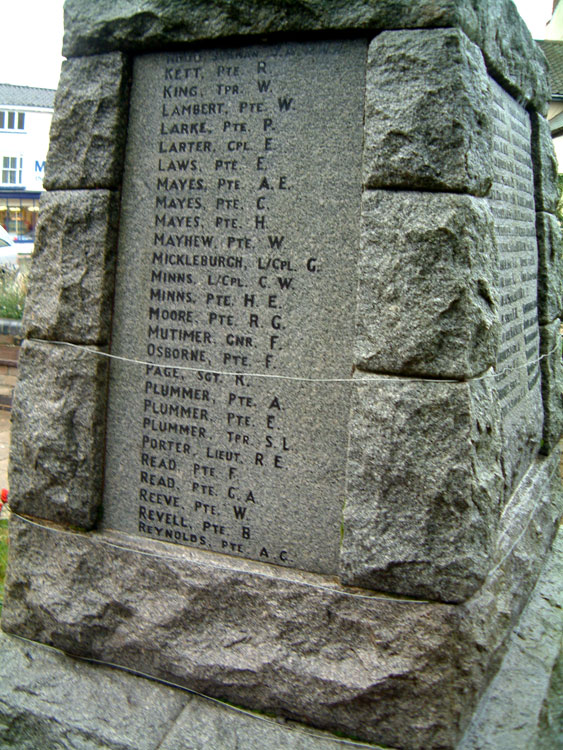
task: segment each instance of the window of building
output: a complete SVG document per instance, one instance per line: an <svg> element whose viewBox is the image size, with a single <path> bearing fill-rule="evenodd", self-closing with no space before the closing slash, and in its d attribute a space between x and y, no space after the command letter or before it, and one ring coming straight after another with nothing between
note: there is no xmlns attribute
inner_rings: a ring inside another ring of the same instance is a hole
<svg viewBox="0 0 563 750"><path fill-rule="evenodd" d="M23 197L3 194L0 191L0 223L8 232L10 236L18 242L34 242L35 230L39 206L39 193L34 194L34 197Z"/></svg>
<svg viewBox="0 0 563 750"><path fill-rule="evenodd" d="M3 156L2 159L2 164L1 183L4 185L22 185L22 164L23 160L22 157Z"/></svg>
<svg viewBox="0 0 563 750"><path fill-rule="evenodd" d="M25 130L25 112L9 111L0 111L0 130Z"/></svg>

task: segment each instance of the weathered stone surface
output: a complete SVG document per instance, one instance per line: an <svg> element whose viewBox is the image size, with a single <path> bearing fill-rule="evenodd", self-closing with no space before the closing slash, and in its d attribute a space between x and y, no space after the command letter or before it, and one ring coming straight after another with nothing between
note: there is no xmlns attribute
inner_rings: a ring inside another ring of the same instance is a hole
<svg viewBox="0 0 563 750"><path fill-rule="evenodd" d="M547 324L562 316L563 308L563 247L561 230L558 220L554 215L544 212L537 212L538 249L539 257L538 282L538 317L541 324Z"/></svg>
<svg viewBox="0 0 563 750"><path fill-rule="evenodd" d="M111 367L104 494L104 522L109 528L322 573L337 574L350 393L350 384L306 382L314 379L348 378L351 372L357 278L355 273L360 231L365 39L293 42L178 53L183 65L171 68L168 54L147 55L135 60L123 193L112 336L112 354L155 364L153 368L113 360ZM162 86L172 71L186 71L198 71L195 102L215 102L222 91L217 110L207 114L203 133L180 141L172 129L186 123L170 113L193 105L183 97L169 99L176 86ZM162 492L166 481L177 526L156 520L147 492ZM181 453L150 448L163 436L189 444ZM158 464L172 459L172 470L147 473L148 445ZM248 91L258 94L260 111L251 112ZM212 506L221 523L205 515L201 502ZM175 153L184 144L201 147L192 154ZM220 377L199 372L202 368L225 373ZM227 120L219 105L238 115ZM237 69L231 82L223 71ZM250 373L241 380L227 372ZM260 499L245 502L250 490ZM174 171L184 161L188 171Z"/></svg>
<svg viewBox="0 0 563 750"><path fill-rule="evenodd" d="M501 497L500 437L498 426L498 407L489 379L467 383L413 382L375 377L359 385L350 423L350 441L341 561L341 576L344 583L446 601L460 601L474 594L487 576L499 518Z"/></svg>
<svg viewBox="0 0 563 750"><path fill-rule="evenodd" d="M506 635L526 602L552 540L561 510L561 498L549 484L558 468L559 454L538 462L514 502L525 522L507 523L491 558L496 567L478 593L462 606L367 595L337 586L332 579L156 542L143 542L119 533L76 534L34 524L14 516L10 530L11 553L2 618L3 629L74 653L129 667L250 708L278 714L322 728L409 750L453 748L470 716L476 700L500 660Z"/></svg>
<svg viewBox="0 0 563 750"><path fill-rule="evenodd" d="M535 583L539 563L541 567L543 553L537 543L546 533L550 541L550 545L558 531L563 509L563 489L561 484L560 469L561 450L555 449L548 457L544 458L540 456L533 462L504 508L500 521L499 531L491 557L492 569L489 573L489 577L494 577L499 568L504 568L506 573L520 579L523 586L530 591ZM501 592L498 597L506 604L506 592ZM469 608L474 607L474 598L467 603Z"/></svg>
<svg viewBox="0 0 563 750"><path fill-rule="evenodd" d="M540 114L546 114L549 91L547 72L547 61L532 38L512 0L493 0L487 3L480 0L469 0L476 17L476 32L473 36L468 30L467 35L481 48L490 71L514 96L519 101L529 102Z"/></svg>
<svg viewBox="0 0 563 750"><path fill-rule="evenodd" d="M30 285L23 321L24 334L28 337L69 341L84 344L106 344L109 340L113 291L119 200L118 193L100 190L96 191L59 191L43 194L41 201L41 212L30 275Z"/></svg>
<svg viewBox="0 0 563 750"><path fill-rule="evenodd" d="M356 362L361 368L386 373L447 378L467 378L483 372L495 362L500 330L497 312L497 291L495 287L497 256L491 215L485 202L469 196L399 191L367 191L363 200L361 251L358 267L359 280L357 317Z"/></svg>
<svg viewBox="0 0 563 750"><path fill-rule="evenodd" d="M459 651L447 622L453 618L453 608L432 604L349 598L326 579L290 572L287 576L250 562L235 566L191 550L155 542L140 555L125 537L113 535L102 538L64 534L12 518L11 546L14 565L8 574L2 618L3 628L72 652L125 665L233 702L350 734L411 748L429 748L428 739L436 736L436 746L452 744L451 712L457 725L462 711L459 696L447 698L443 706L427 707L433 695L451 690L452 666L436 671L421 682L413 676ZM384 705L383 696L394 699L392 713ZM120 577L109 575L110 569L120 569ZM416 632L416 642L404 644ZM461 680L460 666L452 669Z"/></svg>
<svg viewBox="0 0 563 750"><path fill-rule="evenodd" d="M541 379L543 408L544 412L544 422L541 452L547 455L554 449L563 433L563 375L561 325L561 321L557 318L553 323L540 327Z"/></svg>
<svg viewBox="0 0 563 750"><path fill-rule="evenodd" d="M45 171L44 188L48 190L87 188L119 188L125 143L128 100L129 70L128 60L120 52L86 58L67 60L63 62L50 133L50 144Z"/></svg>
<svg viewBox="0 0 563 750"><path fill-rule="evenodd" d="M491 94L486 70L481 51L458 29L432 30L382 32L370 45L367 64L364 163L364 181L367 186L447 191L486 195L492 185L492 120L489 113Z"/></svg>
<svg viewBox="0 0 563 750"><path fill-rule="evenodd" d="M563 695L557 685L561 685L561 667L557 660L561 648L563 596L561 582L563 575L563 533L561 529L554 544L553 555L543 570L521 619L512 633L501 668L481 699L472 721L457 750L554 750L560 746L563 735Z"/></svg>
<svg viewBox="0 0 563 750"><path fill-rule="evenodd" d="M549 690L545 699L540 716L538 737L537 750L552 750L560 745L563 734L563 640L562 638L558 657L551 676ZM559 614L562 607L559 604Z"/></svg>
<svg viewBox="0 0 563 750"><path fill-rule="evenodd" d="M290 750L321 750L356 745L348 740L341 743L333 736L310 737L310 729L291 723L281 724L258 714L244 713L115 669L81 662L40 645L0 634L0 739L3 747L18 750L54 749L71 744L77 750L97 750L102 747L114 750L229 750L234 747L259 748L275 747ZM558 747L563 733L563 660L556 658L561 631L563 540L560 532L553 549L555 555L545 567L519 622L509 640L507 653L495 678L481 699L474 718L456 750L553 750Z"/></svg>
<svg viewBox="0 0 563 750"><path fill-rule="evenodd" d="M367 747L362 743L340 741L337 737L290 722L284 722L205 699L133 674L98 664L90 664L41 645L0 633L0 742L3 750L69 750L227 750L240 747L246 750L263 750L270 747L282 750L331 750L340 748Z"/></svg>
<svg viewBox="0 0 563 750"><path fill-rule="evenodd" d="M350 748L366 748L366 744L347 740L342 741L336 736L301 726L293 722L283 723L261 715L244 712L195 697L185 708L158 750L230 750L234 748L244 748L244 750L264 750L272 747L278 750L346 750ZM370 748L377 750L385 749L370 744ZM394 750L388 747L384 750Z"/></svg>
<svg viewBox="0 0 563 750"><path fill-rule="evenodd" d="M156 750L183 707L191 699L188 694L147 680L137 679L125 672L77 661L53 650L0 634L0 746L5 750L62 750L127 750Z"/></svg>
<svg viewBox="0 0 563 750"><path fill-rule="evenodd" d="M10 491L10 506L15 512L90 529L96 520L101 499L105 421L105 394L108 362L105 357L57 345L26 341L22 346L19 361L19 379L15 390L12 414L11 450L9 471Z"/></svg>
<svg viewBox="0 0 563 750"><path fill-rule="evenodd" d="M532 132L532 157L534 165L535 197L537 210L555 213L558 195L557 184L558 167L552 140L550 127L546 119L533 110L531 114Z"/></svg>
<svg viewBox="0 0 563 750"><path fill-rule="evenodd" d="M361 115L348 130L303 86L303 75L290 78L298 96L248 76L278 117L296 116L292 139L277 141L282 151L301 167L280 214L265 214L260 224L263 195L256 201L253 164L243 162L251 186L235 220L246 223L240 237L209 231L209 255L192 254L192 266L219 264L219 256L234 241L240 275L221 274L235 288L248 282L241 272L269 261L300 270L295 279L261 276L223 313L239 337L241 322L256 327L238 360L246 369L209 391L222 441L216 447L226 455L230 398L249 407L231 416L250 429L235 434L247 440L241 467L261 465L267 447L286 444L297 468L272 499L269 473L245 483L255 491L260 521L276 543L289 526L291 539L303 532L308 560L325 542L330 562L305 573L135 536L140 518L112 532L113 518L96 534L65 531L53 524L95 525L102 472L105 361L43 343L27 343L22 354L24 375L15 406L11 556L3 625L13 631L70 651L132 668L233 702L405 750L446 750L455 747L486 684L500 662L509 630L516 623L549 548L561 512L561 493L555 486L560 456L536 459L544 412L541 409L534 188L529 188L529 116L516 100L542 110L545 100L542 60L509 0L353 0L302 4L266 1L188 6L179 0L68 0L66 54L108 54L113 62L101 75L108 109L98 114L90 92L82 99L68 91L89 135L74 145L77 164L63 170L60 155L52 157L54 184L94 185L107 178L119 189L119 149L110 152L100 123L109 121L114 134L128 103L115 92L125 83L121 53L139 55L138 65L151 64L147 51L175 50L178 60L237 54L250 67L253 59L240 45L253 42L279 64L284 35L304 40L310 30L321 38L340 29L345 42L291 42L293 51L357 44L359 57L346 69L356 75L356 88L328 83L336 91L363 91L364 43L386 27L406 39L441 39L445 70L451 60L479 73L459 77L461 91L477 86L482 104L483 66L464 34L481 49L490 74L507 90L491 83L491 112L496 108L492 162L509 164L498 175L490 203L494 233L486 199L453 195L449 182L431 183L448 194L421 198L447 201L449 219L433 223L413 216L407 193L396 197L395 228L372 215L375 228L388 237L399 225L402 263L388 238L380 276L377 240L363 246L358 359L352 357L356 254L326 252L341 231L347 244L355 235L338 207L341 194L350 206L361 177L346 185L342 169L325 157L329 126L357 141L349 151L360 160L362 98L353 112ZM52 199L54 272L47 252L37 266L55 291L55 302L31 291L28 335L106 345L111 294L112 241L116 221L107 195L102 192L99 212L92 211L92 198ZM171 340L173 334L214 347L185 349L204 369L190 377L225 378L227 337L201 322L211 322L206 302L183 330L155 327L152 339ZM284 745L214 719L211 711L185 712L181 722L157 740L161 748L191 741L185 727L196 726L202 745ZM407 377L366 377L352 415L348 506L343 528L343 579L392 592L343 588L337 578L350 371L374 369ZM488 186L472 138L483 135L482 106L468 110L462 149L469 149L456 189L483 193ZM139 442L110 466L116 495L133 485L132 497L140 513L138 481L174 483L177 476L139 478ZM280 385L271 379L247 397L244 392L252 370L259 374L267 357L253 362L257 340L270 346L281 340L277 372L296 379ZM139 401L133 404L126 388L112 413L123 422L127 448L139 437ZM187 448L187 474L206 456L206 443L162 441L161 456L140 456L172 466L170 450ZM63 86L95 79L100 60L71 60ZM201 177L202 213L181 216L182 222L225 220ZM120 321L145 331L147 307L116 306ZM181 517L158 506L167 500L147 493L146 518L168 517L170 531ZM560 318L560 291L548 288L545 327ZM149 131L158 135L142 95L137 101L141 141ZM209 275L193 273L193 299L208 299ZM310 142L303 137L301 115L323 113ZM258 420L255 398L276 403L279 416ZM74 115L60 101L59 145L65 151L65 125ZM142 210L135 195L124 205L122 227ZM171 422L152 431L183 430L193 436L198 424ZM124 180L147 180L145 164L133 163ZM154 225L143 243L131 244L138 265L138 250L154 246ZM421 322L403 326L421 297ZM167 280L168 266L183 265L179 255L161 256ZM124 284L126 292L137 292L137 265ZM238 465L220 466L221 477L236 480ZM185 248L202 242L202 236L181 234ZM386 321L385 345L380 345L377 314ZM90 243L89 216L103 217ZM339 380L337 384L301 382L309 376ZM168 503L194 502L187 489ZM265 229L262 246L245 228ZM224 505L240 521L247 508ZM223 130L209 147L230 144ZM336 309L347 327L330 327ZM154 394L171 381L154 376ZM319 330L338 342L334 355ZM241 91L220 106L240 105ZM149 355L146 336L133 345ZM403 599L396 592L439 600ZM338 158L351 163L345 149L335 149ZM417 51L417 65L434 60ZM409 383L408 376L442 380ZM146 182L139 193L155 201ZM231 543L219 521L216 534ZM140 264L146 278L152 277L150 264ZM47 519L45 525L15 513ZM291 100L305 107L290 114ZM313 239L310 246L300 240L308 231ZM187 312L166 307L166 316Z"/></svg>
<svg viewBox="0 0 563 750"><path fill-rule="evenodd" d="M501 415L502 461L505 484L504 497L508 498L538 451L541 441L543 414L541 400L539 362L539 335L537 305L538 283L538 258L533 166L530 152L531 128L529 113L494 81L490 80L491 96L490 109L494 124L493 152L494 176L492 189L487 199L494 219L494 231L498 255L496 281L498 292L498 313L501 323L501 332L495 367L495 378Z"/></svg>
<svg viewBox="0 0 563 750"><path fill-rule="evenodd" d="M482 47L490 67L523 97L543 108L547 101L546 63L511 0L384 0L341 0L328 4L322 0L315 0L306 4L244 1L232 6L217 2L188 6L181 0L174 0L165 4L156 0L146 0L140 5L133 6L126 0L101 0L94 5L83 0L71 0L65 4L65 33L63 54L70 57L120 49L136 52L160 48L173 44L215 39L235 35L262 35L266 33L347 29L386 29L446 27L460 27L472 41Z"/></svg>
<svg viewBox="0 0 563 750"><path fill-rule="evenodd" d="M543 431L544 410L542 399L539 351L539 330L535 331L525 328L526 336L531 336L525 358L521 355L513 362L499 361L495 371L495 384L500 410L501 460L504 482L503 502L509 498L541 447ZM535 321L535 309L531 315Z"/></svg>

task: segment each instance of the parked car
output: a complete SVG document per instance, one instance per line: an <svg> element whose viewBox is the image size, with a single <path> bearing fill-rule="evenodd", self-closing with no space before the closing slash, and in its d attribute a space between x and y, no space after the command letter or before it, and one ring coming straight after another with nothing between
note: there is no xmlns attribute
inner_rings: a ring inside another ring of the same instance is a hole
<svg viewBox="0 0 563 750"><path fill-rule="evenodd" d="M34 246L31 242L26 245L18 245L5 229L0 224L0 266L12 266L16 267L20 265L21 260L30 256Z"/></svg>

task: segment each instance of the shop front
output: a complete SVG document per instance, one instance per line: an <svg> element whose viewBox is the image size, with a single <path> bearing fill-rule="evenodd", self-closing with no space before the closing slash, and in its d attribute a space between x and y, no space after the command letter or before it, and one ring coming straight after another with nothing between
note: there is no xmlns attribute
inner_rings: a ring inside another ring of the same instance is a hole
<svg viewBox="0 0 563 750"><path fill-rule="evenodd" d="M0 223L7 231L16 243L22 243L21 252L32 252L39 205L40 192L35 192L12 190L4 190L0 188Z"/></svg>

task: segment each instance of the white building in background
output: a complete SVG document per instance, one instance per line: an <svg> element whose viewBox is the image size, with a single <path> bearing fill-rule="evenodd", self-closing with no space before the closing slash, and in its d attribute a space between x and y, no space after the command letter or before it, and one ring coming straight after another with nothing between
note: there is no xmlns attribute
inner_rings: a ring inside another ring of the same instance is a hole
<svg viewBox="0 0 563 750"><path fill-rule="evenodd" d="M553 7L552 16L546 27L545 39L550 40L563 40L563 3L558 0L553 0Z"/></svg>
<svg viewBox="0 0 563 750"><path fill-rule="evenodd" d="M39 199L41 193L49 138L49 132L53 109L55 90L37 88L0 83L0 223L9 233L16 242L33 243ZM22 251L33 248L26 248L22 244Z"/></svg>
<svg viewBox="0 0 563 750"><path fill-rule="evenodd" d="M547 117L550 127L555 151L559 167L559 172L563 173L563 2L559 0L554 0L552 16L546 27L546 35L544 40L538 40L537 43L545 54L549 67L549 78L551 92Z"/></svg>

